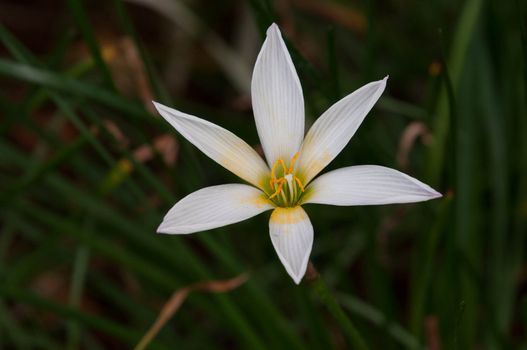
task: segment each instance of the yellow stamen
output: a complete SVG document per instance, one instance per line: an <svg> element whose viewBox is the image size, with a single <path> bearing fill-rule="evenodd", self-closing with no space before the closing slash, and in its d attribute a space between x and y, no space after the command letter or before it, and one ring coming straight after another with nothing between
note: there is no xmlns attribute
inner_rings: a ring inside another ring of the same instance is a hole
<svg viewBox="0 0 527 350"><path fill-rule="evenodd" d="M275 176L275 172L279 162L277 160L273 165L271 172L270 186L272 187L273 183L275 183L277 181Z"/></svg>
<svg viewBox="0 0 527 350"><path fill-rule="evenodd" d="M292 173L294 164L299 155L299 152L296 152L292 158L291 161L290 166L288 172L288 173Z"/></svg>
<svg viewBox="0 0 527 350"><path fill-rule="evenodd" d="M287 170L287 168L284 161L282 159L278 159L277 163L278 162L280 162L280 163L282 166L284 172L284 176L288 173Z"/></svg>
<svg viewBox="0 0 527 350"><path fill-rule="evenodd" d="M278 180L279 184L277 190L268 198L271 199L278 195L282 190L282 188L286 180L284 178L280 178L282 179Z"/></svg>
<svg viewBox="0 0 527 350"><path fill-rule="evenodd" d="M298 177L294 176L293 177L294 179L297 183L301 190L301 192L304 192L305 190L303 185Z"/></svg>

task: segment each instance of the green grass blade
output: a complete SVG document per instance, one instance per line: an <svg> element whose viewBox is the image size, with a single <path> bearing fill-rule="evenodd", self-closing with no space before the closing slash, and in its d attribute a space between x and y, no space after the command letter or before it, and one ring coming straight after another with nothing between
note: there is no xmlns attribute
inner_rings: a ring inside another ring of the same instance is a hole
<svg viewBox="0 0 527 350"><path fill-rule="evenodd" d="M102 74L106 85L111 90L115 90L115 88L111 74L103 58L98 44L91 27L85 10L82 4L82 0L68 0L68 6L75 22L78 26L95 62L96 65Z"/></svg>

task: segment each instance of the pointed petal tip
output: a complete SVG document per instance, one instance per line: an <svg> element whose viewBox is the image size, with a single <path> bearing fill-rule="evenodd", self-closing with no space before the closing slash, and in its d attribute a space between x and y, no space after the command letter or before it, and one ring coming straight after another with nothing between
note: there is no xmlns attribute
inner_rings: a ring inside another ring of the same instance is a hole
<svg viewBox="0 0 527 350"><path fill-rule="evenodd" d="M377 83L378 83L383 86L384 89L387 84L388 78L389 80L389 75L387 75L382 79L377 81Z"/></svg>
<svg viewBox="0 0 527 350"><path fill-rule="evenodd" d="M155 233L158 234L167 234L167 233L164 228L162 223L161 226L160 224L158 228L157 228Z"/></svg>
<svg viewBox="0 0 527 350"><path fill-rule="evenodd" d="M389 78L389 75L386 75L385 77L379 80L370 82L368 85L377 87L377 90L385 91L383 90L386 88L387 82Z"/></svg>
<svg viewBox="0 0 527 350"><path fill-rule="evenodd" d="M192 233L204 231L206 230L189 230L185 227L169 226L164 224L164 222L159 225L159 226L156 231L156 234L161 235L186 235Z"/></svg>
<svg viewBox="0 0 527 350"><path fill-rule="evenodd" d="M295 269L289 264L285 264L282 260L282 264L283 263L287 273L292 279L296 285L299 285L305 275L307 268L307 262L310 255L310 253L308 253L304 259L304 261L298 271L294 271Z"/></svg>
<svg viewBox="0 0 527 350"><path fill-rule="evenodd" d="M431 195L431 199L434 199L443 197L443 194L433 189L432 190Z"/></svg>
<svg viewBox="0 0 527 350"><path fill-rule="evenodd" d="M299 270L295 272L294 272L288 269L287 271L290 276L293 280L296 285L299 285L306 274L311 248L308 253L305 255L301 266Z"/></svg>
<svg viewBox="0 0 527 350"><path fill-rule="evenodd" d="M280 33L280 32L279 28L277 24L273 22L268 28L266 32L267 37L273 33Z"/></svg>
<svg viewBox="0 0 527 350"><path fill-rule="evenodd" d="M163 220L159 225L156 230L156 234L164 234L162 235L169 234L175 234L168 226L167 228L166 222Z"/></svg>
<svg viewBox="0 0 527 350"><path fill-rule="evenodd" d="M438 198L443 197L443 194L440 193L430 186L416 179L412 178L413 182L417 184L425 193L422 194L427 197L427 198L423 200L430 200Z"/></svg>
<svg viewBox="0 0 527 350"><path fill-rule="evenodd" d="M287 274L289 275L296 285L299 285L305 275L307 268L307 263L303 263L299 270L300 271L294 271L293 267L291 265L287 264L287 265L282 261L283 264L286 269ZM310 254L307 254L308 258Z"/></svg>
<svg viewBox="0 0 527 350"><path fill-rule="evenodd" d="M172 226L172 228L163 221L157 228L155 233L159 235L174 235L183 234L180 232L176 232Z"/></svg>
<svg viewBox="0 0 527 350"><path fill-rule="evenodd" d="M437 191L428 185L421 183L422 185L421 184L422 189L427 193L424 194L426 197L425 201L430 200L431 200L443 197L443 194Z"/></svg>
<svg viewBox="0 0 527 350"><path fill-rule="evenodd" d="M167 107L160 103L152 100L151 102L152 102L157 111L161 114L162 110Z"/></svg>

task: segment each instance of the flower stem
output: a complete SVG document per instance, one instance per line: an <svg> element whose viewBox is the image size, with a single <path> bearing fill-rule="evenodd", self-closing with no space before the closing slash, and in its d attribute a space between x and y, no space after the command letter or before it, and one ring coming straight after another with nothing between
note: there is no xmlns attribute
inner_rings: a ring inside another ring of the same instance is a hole
<svg viewBox="0 0 527 350"><path fill-rule="evenodd" d="M353 323L345 313L336 300L336 299L332 292L327 286L320 276L318 272L311 261L310 261L306 272L305 279L316 292L329 311L335 318L341 327L353 349L360 350L367 350L368 348L359 332Z"/></svg>

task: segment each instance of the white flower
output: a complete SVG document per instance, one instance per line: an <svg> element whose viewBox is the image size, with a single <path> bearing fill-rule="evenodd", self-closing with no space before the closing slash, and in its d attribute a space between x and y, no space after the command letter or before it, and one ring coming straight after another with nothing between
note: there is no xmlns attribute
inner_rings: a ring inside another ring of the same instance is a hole
<svg viewBox="0 0 527 350"><path fill-rule="evenodd" d="M428 200L442 196L427 185L396 170L380 166L369 165L353 166L330 171L314 179L342 150L354 134L385 88L387 78L367 84L334 104L318 119L304 138L304 104L302 90L299 79L278 27L274 23L268 30L266 39L256 61L251 86L253 110L258 134L264 151L267 163L245 142L229 131L212 123L156 103L157 110L177 131L209 157L250 184L230 184L207 187L190 194L176 203L166 215L157 232L172 234L187 234L219 227L242 221L268 210L273 210L269 221L270 238L280 260L297 285L305 274L313 242L313 226L301 205L313 203L343 206L417 202Z"/></svg>

